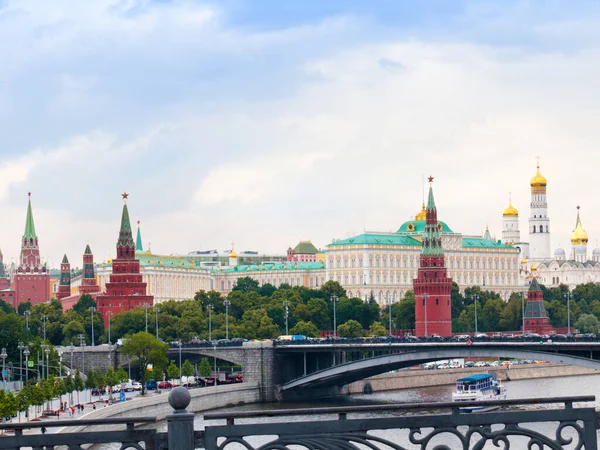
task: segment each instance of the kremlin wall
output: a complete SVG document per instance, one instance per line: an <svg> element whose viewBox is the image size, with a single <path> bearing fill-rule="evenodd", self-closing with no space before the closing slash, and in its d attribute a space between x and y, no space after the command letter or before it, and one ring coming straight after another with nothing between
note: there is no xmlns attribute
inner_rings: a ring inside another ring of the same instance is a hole
<svg viewBox="0 0 600 450"><path fill-rule="evenodd" d="M559 247L551 257L550 224L546 194L547 180L540 174L539 166L530 183L531 199L527 242L521 239L518 211L510 201L502 216L502 240L493 239L488 229L483 236L469 236L453 231L447 223L438 219L431 176L428 200L413 220L403 223L395 233L371 231L341 240L333 240L322 252L309 241L303 241L284 255L261 255L256 252L235 253L234 244L226 256L215 251L200 251L180 256L157 255L143 248L139 223L135 243L125 193L115 259L95 264L92 250L88 244L82 254L82 270L72 270L67 254L63 258L59 272L50 270L41 261L31 202L29 198L19 264L5 268L0 251L0 297L15 307L21 302L44 303L54 296L61 301L65 310L71 308L83 294L93 295L105 323L110 315L139 306L150 305L164 301L190 299L200 290L215 290L227 295L240 277L252 277L262 284L301 286L318 288L329 280L338 281L351 296L366 299L373 297L381 306L399 301L408 290L414 289L416 300L416 333L448 335L451 331L450 296L453 280L461 290L476 285L497 292L506 300L512 293L530 290L526 318L531 320L527 329L547 330L547 315L544 309L539 282L549 287L565 284L572 288L581 283L600 282L600 249L595 249L590 260L587 251L588 237L583 228L578 207L575 229L571 238L572 247L569 253Z"/></svg>

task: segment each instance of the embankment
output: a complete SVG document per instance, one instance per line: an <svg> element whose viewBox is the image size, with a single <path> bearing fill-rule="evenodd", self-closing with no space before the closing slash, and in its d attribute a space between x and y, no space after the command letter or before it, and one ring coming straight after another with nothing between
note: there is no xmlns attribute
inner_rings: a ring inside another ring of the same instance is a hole
<svg viewBox="0 0 600 450"><path fill-rule="evenodd" d="M228 385L190 390L191 401L187 411L192 413L246 403L254 403L260 401L260 391L257 383L244 382L239 384ZM169 391L164 391L160 394L150 394L142 398L138 397L126 402L114 404L104 408L100 402L97 409L78 418L95 419L150 416L156 417L158 422L164 420L167 415L172 414L173 410L168 402ZM73 432L86 431L87 426L63 428L60 432ZM122 429L124 426L110 428ZM99 427L94 427L95 431Z"/></svg>
<svg viewBox="0 0 600 450"><path fill-rule="evenodd" d="M502 380L514 380L598 374L600 372L593 369L575 366L555 364L537 364L533 365L522 365L507 367L493 367L431 370L413 369L401 370L397 372L382 374L350 384L347 392L350 394L363 393L364 386L369 383L372 388L373 392L395 390L419 388L455 384L457 379L473 374L491 371L495 371L498 378Z"/></svg>

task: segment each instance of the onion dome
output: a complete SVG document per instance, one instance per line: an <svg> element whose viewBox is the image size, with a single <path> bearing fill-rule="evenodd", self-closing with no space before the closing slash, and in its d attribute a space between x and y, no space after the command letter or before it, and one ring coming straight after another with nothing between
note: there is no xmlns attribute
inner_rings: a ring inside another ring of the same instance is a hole
<svg viewBox="0 0 600 450"><path fill-rule="evenodd" d="M527 259L522 259L521 262L522 265L526 265L527 263Z"/></svg>
<svg viewBox="0 0 600 450"><path fill-rule="evenodd" d="M503 212L503 216L518 216L518 210L512 206L512 200L509 196L509 205Z"/></svg>
<svg viewBox="0 0 600 450"><path fill-rule="evenodd" d="M537 271L537 265L532 265L531 270L533 272Z"/></svg>
<svg viewBox="0 0 600 450"><path fill-rule="evenodd" d="M229 255L229 258L237 258L237 255L234 250L234 242L232 242L232 249Z"/></svg>
<svg viewBox="0 0 600 450"><path fill-rule="evenodd" d="M421 212L420 212L415 216L415 220L418 221L426 220L426 208L424 203L423 202Z"/></svg>
<svg viewBox="0 0 600 450"><path fill-rule="evenodd" d="M565 257L566 255L565 250L561 248L557 248L554 253L555 258L560 257Z"/></svg>
<svg viewBox="0 0 600 450"><path fill-rule="evenodd" d="M596 249L595 247L592 253L593 256L600 256L600 248L596 247Z"/></svg>
<svg viewBox="0 0 600 450"><path fill-rule="evenodd" d="M537 166L537 172L535 176L531 179L530 183L531 187L546 187L547 185L547 180L540 174L539 167L539 163Z"/></svg>
<svg viewBox="0 0 600 450"><path fill-rule="evenodd" d="M580 207L578 205L577 210L578 210L577 214L577 218L576 227L571 236L571 241L572 245L579 245L588 243L588 235L582 227L580 219L579 211Z"/></svg>

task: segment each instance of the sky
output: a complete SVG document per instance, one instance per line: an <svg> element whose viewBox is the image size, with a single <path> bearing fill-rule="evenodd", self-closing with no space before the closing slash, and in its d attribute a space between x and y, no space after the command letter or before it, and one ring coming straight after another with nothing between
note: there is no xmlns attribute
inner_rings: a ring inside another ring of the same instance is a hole
<svg viewBox="0 0 600 450"><path fill-rule="evenodd" d="M321 249L333 240L369 231L393 231L420 211L424 176L433 175L438 217L460 234L481 235L487 226L500 239L502 214L510 196L519 213L522 238L527 241L531 178L535 175L537 155L547 183L553 247L569 247L578 205L593 248L600 237L598 186L600 127L600 0L570 1L327 0L93 0L0 0L0 242L5 262L18 261L29 191L43 258L56 268L65 252L75 268L88 242L99 262L114 257L122 206L121 192L129 193L128 207L133 224L140 220L144 245L159 254L185 254L192 250L232 248L282 254L300 240L309 239Z"/></svg>

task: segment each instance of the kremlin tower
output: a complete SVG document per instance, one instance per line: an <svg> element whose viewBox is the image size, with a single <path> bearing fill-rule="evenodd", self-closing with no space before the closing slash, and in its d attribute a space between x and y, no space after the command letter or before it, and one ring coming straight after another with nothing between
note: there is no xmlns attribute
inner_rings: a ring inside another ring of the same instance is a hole
<svg viewBox="0 0 600 450"><path fill-rule="evenodd" d="M146 295L147 283L143 282L140 270L140 261L135 258L135 245L133 238L127 204L128 193L122 195L124 200L119 237L117 244L117 257L112 260L112 271L109 281L106 285L106 291L96 297L97 308L104 320L106 326L108 322L108 310L114 315L123 311L128 311L140 306L153 304L153 296Z"/></svg>
<svg viewBox="0 0 600 450"><path fill-rule="evenodd" d="M12 285L15 292L15 308L20 303L29 301L32 305L44 303L50 300L50 277L45 265L41 263L38 241L35 229L30 198L30 192L26 220L25 232L22 238L21 249L20 262L14 274L12 274Z"/></svg>
<svg viewBox="0 0 600 450"><path fill-rule="evenodd" d="M544 305L543 294L539 284L535 276L531 280L527 296L527 302L524 316L525 328L525 332L529 333L548 334L553 331L553 327L550 325L548 316Z"/></svg>
<svg viewBox="0 0 600 450"><path fill-rule="evenodd" d="M435 205L432 187L433 177L429 177L430 184L428 202L426 209L426 221L425 230L422 236L422 247L417 278L412 281L415 295L415 336L430 336L434 334L442 336L452 336L451 302L452 279L448 278L442 246L441 233L441 225L437 219L437 210Z"/></svg>
<svg viewBox="0 0 600 450"><path fill-rule="evenodd" d="M512 206L512 200L509 200L509 206L503 211L502 230L502 243L509 245L513 245L520 242L519 219L518 210Z"/></svg>
<svg viewBox="0 0 600 450"><path fill-rule="evenodd" d="M60 281L56 295L56 299L61 300L71 295L71 281L70 264L68 260L67 255L65 254L62 261L61 265L60 276Z"/></svg>
<svg viewBox="0 0 600 450"><path fill-rule="evenodd" d="M10 287L10 280L8 279L3 261L3 255L0 249L0 299L4 301L10 305L16 307L14 304L14 291Z"/></svg>
<svg viewBox="0 0 600 450"><path fill-rule="evenodd" d="M85 249L83 257L83 278L80 286L79 291L81 295L86 294L92 295L98 293L100 289L95 278L94 261L93 255L91 250L89 244L87 244Z"/></svg>
<svg viewBox="0 0 600 450"><path fill-rule="evenodd" d="M531 189L531 214L529 220L529 258L533 260L545 260L551 257L549 222L547 210L547 201L546 196L547 180L540 174L538 161L536 175L532 178L530 183Z"/></svg>

